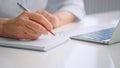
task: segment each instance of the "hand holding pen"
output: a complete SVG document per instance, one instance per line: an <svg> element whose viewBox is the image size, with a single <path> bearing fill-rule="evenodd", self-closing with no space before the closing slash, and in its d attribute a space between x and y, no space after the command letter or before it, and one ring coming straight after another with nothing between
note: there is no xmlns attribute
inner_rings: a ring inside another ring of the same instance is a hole
<svg viewBox="0 0 120 68"><path fill-rule="evenodd" d="M53 35L55 36L55 34L51 30L47 28L47 26L46 25L47 25L47 23L46 24L45 23L38 23L41 24L45 29ZM17 3L23 10L28 11L30 12L31 11L26 8L22 5L20 3ZM47 21L47 19L45 19L42 15L40 15L42 19L43 18L42 22L43 22L43 20L46 20L46 22L48 22L49 23L49 21ZM31 18L33 21L38 22L38 21ZM41 19L40 19L41 20ZM49 24L48 25L49 25Z"/></svg>
<svg viewBox="0 0 120 68"><path fill-rule="evenodd" d="M24 11L23 13L22 13L18 16L14 18L10 18L4 19L4 23L5 22L2 26L2 32L1 36L4 37L18 39L22 40L20 39L33 40L39 38L39 36L41 36L43 34L47 34L49 32L53 35L55 34L51 31L53 28L53 26L50 21L47 20L46 17L45 17L37 12Z"/></svg>

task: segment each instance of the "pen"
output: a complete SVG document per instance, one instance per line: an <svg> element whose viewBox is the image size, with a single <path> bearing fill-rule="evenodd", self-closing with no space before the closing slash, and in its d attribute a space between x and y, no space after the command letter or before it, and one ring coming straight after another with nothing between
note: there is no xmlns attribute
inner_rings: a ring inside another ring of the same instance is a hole
<svg viewBox="0 0 120 68"><path fill-rule="evenodd" d="M17 3L23 10L28 11L30 11L28 9L23 6L19 3ZM54 36L56 35L52 32L52 31L48 29L43 25L42 25L44 28Z"/></svg>
<svg viewBox="0 0 120 68"><path fill-rule="evenodd" d="M23 10L28 11L29 11L29 10L19 3L16 4L19 5Z"/></svg>

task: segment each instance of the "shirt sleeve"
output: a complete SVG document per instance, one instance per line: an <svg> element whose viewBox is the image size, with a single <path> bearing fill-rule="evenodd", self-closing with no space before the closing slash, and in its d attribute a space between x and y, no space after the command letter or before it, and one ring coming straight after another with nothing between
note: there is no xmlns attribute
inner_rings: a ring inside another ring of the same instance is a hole
<svg viewBox="0 0 120 68"><path fill-rule="evenodd" d="M56 10L57 11L65 10L70 12L76 16L76 20L79 21L85 16L85 12L83 0L67 0L65 1L58 6Z"/></svg>

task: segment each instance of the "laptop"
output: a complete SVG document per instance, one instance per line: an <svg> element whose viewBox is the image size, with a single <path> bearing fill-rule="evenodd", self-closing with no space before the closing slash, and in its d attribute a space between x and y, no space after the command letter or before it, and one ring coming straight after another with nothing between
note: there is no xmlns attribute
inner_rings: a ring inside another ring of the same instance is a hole
<svg viewBox="0 0 120 68"><path fill-rule="evenodd" d="M105 44L107 45L116 43L120 42L120 35L119 37L120 33L120 20L119 22L115 28L114 27L112 28L105 29L93 32L79 35L69 37L72 39L76 40L80 40L85 41L98 43Z"/></svg>

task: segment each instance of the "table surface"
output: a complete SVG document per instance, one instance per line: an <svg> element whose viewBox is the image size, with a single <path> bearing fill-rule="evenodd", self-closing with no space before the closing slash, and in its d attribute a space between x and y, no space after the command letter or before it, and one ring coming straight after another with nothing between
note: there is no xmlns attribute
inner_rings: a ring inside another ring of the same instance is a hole
<svg viewBox="0 0 120 68"><path fill-rule="evenodd" d="M72 40L69 40L69 41L65 43L60 46L53 49L47 52L34 51L28 50L16 49L12 48L0 47L0 68L120 68L119 62L120 64L120 57L119 59L120 53L120 43L115 44L111 45L105 45L88 42ZM98 29L108 28L116 25L120 17L120 11L114 11L112 12L102 13L86 16L88 17L83 18L83 20L79 23L74 23L68 24L59 28L58 28L53 31L57 32L64 31L71 29L73 29L79 27L81 33L86 33L91 31L100 30Z"/></svg>

